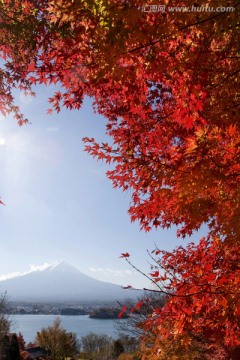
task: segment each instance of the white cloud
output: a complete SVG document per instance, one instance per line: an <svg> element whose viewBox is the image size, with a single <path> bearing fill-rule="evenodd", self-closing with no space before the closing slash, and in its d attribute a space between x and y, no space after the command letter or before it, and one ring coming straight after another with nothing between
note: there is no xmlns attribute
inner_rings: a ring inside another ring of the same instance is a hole
<svg viewBox="0 0 240 360"><path fill-rule="evenodd" d="M30 102L31 104L33 100L33 96L27 95L27 96L22 92L20 92L19 97L19 98L21 102L22 103L26 105L30 104Z"/></svg>
<svg viewBox="0 0 240 360"><path fill-rule="evenodd" d="M57 127L48 127L44 130L47 132L58 132L59 128Z"/></svg>
<svg viewBox="0 0 240 360"><path fill-rule="evenodd" d="M5 145L6 144L6 140L2 137L0 137L0 145Z"/></svg>
<svg viewBox="0 0 240 360"><path fill-rule="evenodd" d="M56 266L59 262L55 261L57 262L49 263L47 263L47 262L42 265L41 265L30 264L30 269L24 272L14 272L3 275L0 276L0 281L2 281L14 278L23 276L35 271L42 271L50 267Z"/></svg>
<svg viewBox="0 0 240 360"><path fill-rule="evenodd" d="M97 169L88 168L90 167L81 166L81 169L85 170L89 172L91 172L97 174L98 173L99 175L100 171L95 170Z"/></svg>
<svg viewBox="0 0 240 360"><path fill-rule="evenodd" d="M23 275L23 273L17 272L13 272L11 273L10 273L3 275L0 276L0 281L3 281L9 279L18 277Z"/></svg>
<svg viewBox="0 0 240 360"><path fill-rule="evenodd" d="M56 265L60 263L58 262L48 263L46 262L42 265L40 265L30 264L30 271L29 269L28 273L35 271L42 271L46 269L51 266L51 267Z"/></svg>
<svg viewBox="0 0 240 360"><path fill-rule="evenodd" d="M102 274L106 276L111 276L111 275L119 277L124 277L128 275L130 275L133 273L129 270L118 270L107 268L98 268L90 267L89 270L94 273Z"/></svg>

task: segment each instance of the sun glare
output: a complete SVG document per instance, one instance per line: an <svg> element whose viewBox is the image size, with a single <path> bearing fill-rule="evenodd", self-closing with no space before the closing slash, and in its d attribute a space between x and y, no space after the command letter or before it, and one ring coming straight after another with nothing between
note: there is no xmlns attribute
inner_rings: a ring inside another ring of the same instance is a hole
<svg viewBox="0 0 240 360"><path fill-rule="evenodd" d="M5 145L6 141L4 138L0 138L0 145Z"/></svg>

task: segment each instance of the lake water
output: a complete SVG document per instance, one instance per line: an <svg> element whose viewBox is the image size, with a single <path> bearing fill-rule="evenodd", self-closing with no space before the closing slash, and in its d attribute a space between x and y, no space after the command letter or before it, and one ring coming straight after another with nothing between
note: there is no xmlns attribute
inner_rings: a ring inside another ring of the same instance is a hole
<svg viewBox="0 0 240 360"><path fill-rule="evenodd" d="M60 316L62 323L62 327L68 331L66 332L72 332L76 334L78 338L86 335L91 332L98 334L105 334L115 338L119 337L115 329L115 325L116 321L122 321L120 320L113 320L92 319L87 316L89 315L80 315L78 316ZM23 335L26 343L33 341L36 335L37 331L39 331L44 327L52 325L57 316L55 315L14 315L12 322L11 331L17 333L21 332Z"/></svg>

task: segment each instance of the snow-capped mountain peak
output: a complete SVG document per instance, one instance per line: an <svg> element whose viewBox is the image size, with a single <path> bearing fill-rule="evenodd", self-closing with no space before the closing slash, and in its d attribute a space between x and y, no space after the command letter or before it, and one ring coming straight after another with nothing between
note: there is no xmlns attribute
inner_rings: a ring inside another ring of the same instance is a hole
<svg viewBox="0 0 240 360"><path fill-rule="evenodd" d="M27 301L34 302L38 301L47 302L52 301L56 302L73 301L105 301L120 300L132 294L127 293L120 286L100 281L86 275L73 266L66 262L56 261L50 264L46 263L40 266L32 265L28 271L21 273L13 273L2 278L0 284L0 292L6 291L11 301Z"/></svg>
<svg viewBox="0 0 240 360"><path fill-rule="evenodd" d="M23 272L14 272L3 275L0 275L0 282L3 281L10 279L17 278L34 272L38 272L48 270L52 270L58 268L62 268L63 271L64 269L64 267L71 267L74 269L71 265L66 262L60 261L55 261L51 263L49 263L45 262L45 263L41 265L37 265L31 264L29 269ZM77 270L76 267L75 270Z"/></svg>

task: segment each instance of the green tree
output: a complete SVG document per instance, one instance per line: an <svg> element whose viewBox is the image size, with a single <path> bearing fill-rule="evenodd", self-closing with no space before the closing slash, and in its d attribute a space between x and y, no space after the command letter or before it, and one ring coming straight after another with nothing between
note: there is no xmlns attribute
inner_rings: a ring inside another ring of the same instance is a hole
<svg viewBox="0 0 240 360"><path fill-rule="evenodd" d="M10 329L10 320L8 314L7 316L7 312L8 304L6 294L2 294L0 297L0 358L1 360L1 355L5 347L6 339L6 337Z"/></svg>
<svg viewBox="0 0 240 360"><path fill-rule="evenodd" d="M112 351L113 358L118 358L120 354L122 354L124 351L124 347L120 339L118 339L114 341Z"/></svg>
<svg viewBox="0 0 240 360"><path fill-rule="evenodd" d="M96 360L107 360L112 359L112 346L113 342L112 338L106 335L98 335L92 332L87 335L82 337L81 340L81 347L84 353L87 357L87 359Z"/></svg>
<svg viewBox="0 0 240 360"><path fill-rule="evenodd" d="M78 342L75 335L71 333L67 333L66 330L61 327L61 320L58 316L54 321L53 325L42 329L39 333L38 331L35 340L36 344L46 349L50 354L52 360L62 360L68 357L75 355L78 349Z"/></svg>
<svg viewBox="0 0 240 360"><path fill-rule="evenodd" d="M138 343L138 339L143 335L145 331L143 325L147 319L154 309L161 308L165 305L166 299L162 293L148 291L142 296L137 299L137 301L132 299L126 298L123 302L127 309L123 314L124 315L126 314L125 318L121 316L121 321L116 322L115 327L118 333L121 340L124 339L133 340L134 348L129 352L136 350L136 344ZM129 348L124 350L128 353ZM126 341L123 342L126 344Z"/></svg>
<svg viewBox="0 0 240 360"><path fill-rule="evenodd" d="M25 350L26 346L26 342L25 341L22 333L20 331L17 337L18 342L20 350Z"/></svg>
<svg viewBox="0 0 240 360"><path fill-rule="evenodd" d="M11 336L10 334L10 340L8 354L9 352L9 360L21 360L20 351L20 349L18 341L17 336L16 334L12 334Z"/></svg>

